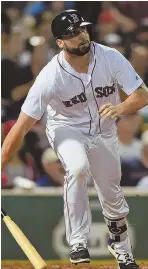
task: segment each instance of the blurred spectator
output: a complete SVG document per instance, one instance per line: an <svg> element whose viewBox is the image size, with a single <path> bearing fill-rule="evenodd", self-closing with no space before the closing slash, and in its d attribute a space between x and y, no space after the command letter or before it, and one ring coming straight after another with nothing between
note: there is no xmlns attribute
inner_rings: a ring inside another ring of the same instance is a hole
<svg viewBox="0 0 148 269"><path fill-rule="evenodd" d="M20 113L20 109L29 90L32 84L33 76L31 71L29 67L21 68L16 61L17 57L23 49L23 42L19 34L14 34L11 30L11 25L10 21L8 17L5 13L2 13L2 39L1 43L2 47L1 76L1 87L2 107L3 121L10 119L16 119Z"/></svg>
<svg viewBox="0 0 148 269"><path fill-rule="evenodd" d="M2 7L2 11L4 11L7 15L9 18L11 22L12 27L13 26L19 23L20 23L21 15L22 17L23 10L27 2L23 1L2 1L1 3Z"/></svg>
<svg viewBox="0 0 148 269"><path fill-rule="evenodd" d="M120 31L127 33L130 32L135 31L137 26L136 22L130 17L127 17L121 12L116 8L113 6L111 6L110 11L111 16L113 17L115 21L118 25L118 28L120 28Z"/></svg>
<svg viewBox="0 0 148 269"><path fill-rule="evenodd" d="M51 1L49 5L50 9L50 10L52 13L52 17L55 17L57 14L65 9L65 1Z"/></svg>
<svg viewBox="0 0 148 269"><path fill-rule="evenodd" d="M99 17L98 20L98 27L97 25L98 33L98 38L99 42L104 43L104 37L109 34L113 33L117 31L118 25L114 19L115 18L111 15L110 11L106 10L107 11L102 12Z"/></svg>
<svg viewBox="0 0 148 269"><path fill-rule="evenodd" d="M139 188L148 188L148 176L143 177L138 183L137 186Z"/></svg>
<svg viewBox="0 0 148 269"><path fill-rule="evenodd" d="M40 138L38 134L35 130L35 126L38 125L40 125L40 123L37 123L32 130L31 129L25 137L24 140L24 144L21 149L19 153L21 158L24 163L27 163L28 161L28 155L32 156L33 159L35 163L35 168L34 166L36 176L38 176L43 173L43 170L41 162L41 158L43 151L43 150L40 145ZM34 181L36 179L35 177Z"/></svg>
<svg viewBox="0 0 148 269"><path fill-rule="evenodd" d="M32 68L34 76L36 76L48 61L50 61L57 52L57 49L54 48L53 39L50 26L51 22L50 14L49 13L45 14L45 13L41 15L37 17L36 16L35 31L35 36L33 36L29 39L29 43L34 47L34 52L32 58Z"/></svg>
<svg viewBox="0 0 148 269"><path fill-rule="evenodd" d="M117 49L118 51L124 55L125 55L125 50L123 42L123 38L119 35L115 33L110 33L112 34L105 35L104 38L104 45Z"/></svg>
<svg viewBox="0 0 148 269"><path fill-rule="evenodd" d="M28 0L24 9L24 14L31 15L31 16L35 16L39 14L41 14L46 10L46 6L44 2L45 1L29 1L28 3Z"/></svg>
<svg viewBox="0 0 148 269"><path fill-rule="evenodd" d="M37 76L43 67L47 64L49 55L48 52L49 54L48 48L48 44L44 42L44 39L42 44L42 39L40 36L40 40L38 44L37 42L37 45L34 44L32 59L32 72L35 78Z"/></svg>
<svg viewBox="0 0 148 269"><path fill-rule="evenodd" d="M140 22L142 18L148 17L148 11L147 13L148 7L148 2L142 1L115 1L114 4L118 9L121 13L129 18L132 18L135 22L139 23Z"/></svg>
<svg viewBox="0 0 148 269"><path fill-rule="evenodd" d="M147 18L142 19L140 23L137 28L136 35L136 41L140 44L146 47L147 49L148 47L148 15Z"/></svg>
<svg viewBox="0 0 148 269"><path fill-rule="evenodd" d="M119 143L119 151L121 158L121 160L127 160L133 158L140 158L141 156L141 141L135 137L139 129L141 121L141 116L137 113L138 114L133 114L126 116L125 116L120 119L119 120L117 124L118 135Z"/></svg>
<svg viewBox="0 0 148 269"><path fill-rule="evenodd" d="M148 174L148 130L142 134L142 141L141 139L142 144L141 153L141 157L140 159L136 158L134 158L127 162L128 161L123 161L122 164L122 174L121 185L124 186L135 186L139 183L140 184L142 184L142 180L145 185L144 180L146 183L147 179L146 181ZM142 178L147 177L144 179Z"/></svg>
<svg viewBox="0 0 148 269"><path fill-rule="evenodd" d="M102 3L102 11L98 18L97 24L98 23L99 36L98 40L102 42L104 42L104 38L106 34L107 35L113 33L119 33L124 35L126 32L126 34L136 30L136 22L130 18L129 18L125 16L116 8L112 2L104 1Z"/></svg>
<svg viewBox="0 0 148 269"><path fill-rule="evenodd" d="M4 173L2 171L1 176L1 189L6 188L9 186L9 182L8 183L9 179L8 181L8 176ZM11 188L12 186L13 185L10 186Z"/></svg>
<svg viewBox="0 0 148 269"><path fill-rule="evenodd" d="M147 77L148 60L148 51L146 47L139 45L135 46L133 46L131 50L130 62L137 72L145 82L147 82L147 78L146 75Z"/></svg>
<svg viewBox="0 0 148 269"><path fill-rule="evenodd" d="M76 4L74 6L73 4L73 9L75 9L79 10L82 15L86 20L87 21L91 21L95 26L98 17L101 11L101 7L103 2L99 1L71 1ZM66 4L68 3L66 2L65 2Z"/></svg>
<svg viewBox="0 0 148 269"><path fill-rule="evenodd" d="M47 14L46 16L44 13L44 15L36 17L36 21L35 28L36 36L40 36L44 37L44 39L49 46L52 38L52 35L50 27L51 19L49 15Z"/></svg>
<svg viewBox="0 0 148 269"><path fill-rule="evenodd" d="M49 148L43 153L41 161L44 169L45 170L45 174L40 178L36 181L37 185L44 187L49 186L62 186L64 182L64 176L65 172L61 163L56 154L52 148Z"/></svg>
<svg viewBox="0 0 148 269"><path fill-rule="evenodd" d="M2 142L2 144L4 140L7 135L13 126L15 124L16 120L10 120L8 121L3 124L2 125L1 134Z"/></svg>
<svg viewBox="0 0 148 269"><path fill-rule="evenodd" d="M142 116L143 120L142 127L142 132L146 130L148 130L148 106L146 106L146 107L140 110L139 112Z"/></svg>

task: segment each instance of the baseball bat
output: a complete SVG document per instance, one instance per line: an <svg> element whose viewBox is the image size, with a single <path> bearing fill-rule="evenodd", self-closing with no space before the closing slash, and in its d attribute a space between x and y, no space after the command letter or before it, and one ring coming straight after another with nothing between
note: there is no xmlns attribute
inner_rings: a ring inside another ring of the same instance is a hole
<svg viewBox="0 0 148 269"><path fill-rule="evenodd" d="M18 244L26 255L34 267L36 269L43 269L47 268L47 265L36 250L24 234L21 230L16 224L6 213L2 208L1 210L1 216L4 222L12 235L17 242Z"/></svg>

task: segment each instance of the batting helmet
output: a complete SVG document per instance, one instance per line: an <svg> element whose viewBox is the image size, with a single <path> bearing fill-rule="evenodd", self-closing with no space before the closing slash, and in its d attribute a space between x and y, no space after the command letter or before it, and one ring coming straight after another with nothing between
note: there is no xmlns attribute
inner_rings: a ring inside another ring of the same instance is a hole
<svg viewBox="0 0 148 269"><path fill-rule="evenodd" d="M82 26L85 26L92 25L92 23L84 21L84 19L79 12L80 11L74 10L65 10L61 12L53 19L51 26L51 28L54 38L55 36L55 39L59 38L63 35L67 35L72 33L74 32L76 28L78 28Z"/></svg>

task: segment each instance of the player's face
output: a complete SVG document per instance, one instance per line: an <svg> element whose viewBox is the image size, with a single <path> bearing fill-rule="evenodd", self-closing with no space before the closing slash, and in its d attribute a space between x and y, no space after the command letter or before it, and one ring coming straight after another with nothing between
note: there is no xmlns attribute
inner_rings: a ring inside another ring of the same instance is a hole
<svg viewBox="0 0 148 269"><path fill-rule="evenodd" d="M87 30L86 27L80 27L75 30L75 32L68 35L62 36L62 39L58 40L57 41L57 45L58 43L59 47L71 54L79 56L83 56L89 52L90 48L90 38Z"/></svg>

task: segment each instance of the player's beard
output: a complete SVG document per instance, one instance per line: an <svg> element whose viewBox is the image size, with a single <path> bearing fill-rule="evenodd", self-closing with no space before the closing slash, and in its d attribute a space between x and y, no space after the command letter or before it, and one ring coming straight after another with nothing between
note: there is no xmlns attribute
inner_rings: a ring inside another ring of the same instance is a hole
<svg viewBox="0 0 148 269"><path fill-rule="evenodd" d="M69 47L65 45L65 46L64 50L69 53L77 56L83 56L89 52L90 48L90 42L88 41L85 42L87 43L83 45L79 45L78 48L69 48Z"/></svg>

